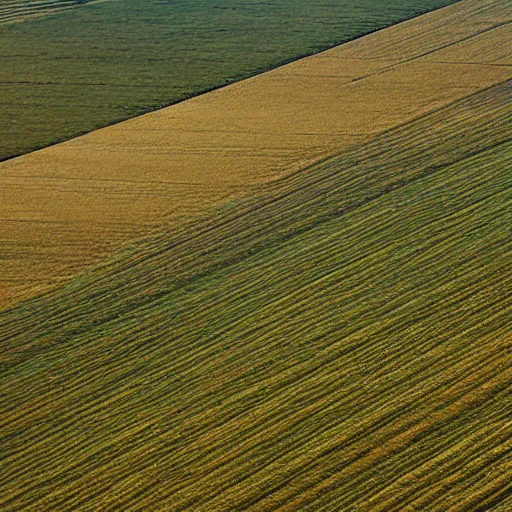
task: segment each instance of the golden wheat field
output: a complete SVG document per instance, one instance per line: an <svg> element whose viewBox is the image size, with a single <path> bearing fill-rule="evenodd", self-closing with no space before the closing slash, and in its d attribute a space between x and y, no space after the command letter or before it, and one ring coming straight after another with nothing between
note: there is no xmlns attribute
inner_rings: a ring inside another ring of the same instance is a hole
<svg viewBox="0 0 512 512"><path fill-rule="evenodd" d="M509 25L512 8L509 2L465 0L459 3L233 85L181 103L0 164L0 183L2 188L0 252L5 255L0 264L0 303L6 305L60 283L86 266L100 260L127 241L149 234L162 225L177 222L255 190L261 185L357 144L386 130L512 77L510 62L512 37Z"/></svg>

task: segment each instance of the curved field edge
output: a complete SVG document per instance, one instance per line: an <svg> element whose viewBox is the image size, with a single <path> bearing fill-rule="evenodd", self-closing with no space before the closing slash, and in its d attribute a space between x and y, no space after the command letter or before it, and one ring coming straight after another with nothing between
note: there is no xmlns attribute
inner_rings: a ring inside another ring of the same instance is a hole
<svg viewBox="0 0 512 512"><path fill-rule="evenodd" d="M234 201L264 184L371 137L380 132L511 77L510 57L510 8L500 1L466 1L236 84L159 111L106 128L68 142L0 164L4 197L0 207L0 225L4 234L0 244L0 302L5 306L59 284L91 263L100 261L129 240L153 233L164 221L175 227L188 217L199 215L227 201Z"/></svg>
<svg viewBox="0 0 512 512"><path fill-rule="evenodd" d="M3 510L83 510L300 511L402 511L405 507L429 511L504 510L510 491L511 377L512 248L509 229L512 219L511 83L492 87L315 165L315 172L296 172L268 188L267 195L222 208L216 217L189 226L183 233L164 233L42 299L30 301L2 315L1 333L5 351L2 385L10 400L1 420L6 450L2 504Z"/></svg>
<svg viewBox="0 0 512 512"><path fill-rule="evenodd" d="M316 4L306 0L279 0L271 4L247 0L222 0L218 2L187 0L164 2L157 0L110 0L106 2L97 0L60 11L58 15L32 19L29 23L18 23L2 26L0 14L0 57L3 63L0 73L1 108L0 113L0 160L12 158L169 105L236 81L241 80L420 14L451 4L455 0L391 0L385 4L374 0L365 0L356 4L347 0L333 0L325 4Z"/></svg>

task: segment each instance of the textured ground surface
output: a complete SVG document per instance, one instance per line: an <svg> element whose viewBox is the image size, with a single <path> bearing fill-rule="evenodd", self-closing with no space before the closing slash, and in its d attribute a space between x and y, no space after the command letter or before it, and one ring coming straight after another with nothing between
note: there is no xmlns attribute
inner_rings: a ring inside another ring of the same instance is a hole
<svg viewBox="0 0 512 512"><path fill-rule="evenodd" d="M125 241L150 233L164 222L172 223L248 193L261 185L369 138L374 135L512 77L510 49L512 8L510 2L467 0L240 83L164 109L1 164L0 175L3 197L0 207L0 224L3 236L0 242L0 300L4 305L38 292L102 258Z"/></svg>
<svg viewBox="0 0 512 512"><path fill-rule="evenodd" d="M509 512L512 508L512 236L512 84L510 80L482 89L473 85L481 68L502 72L509 58L502 43L505 23L507 2L469 1L458 3L454 17L465 22L450 28L448 15L408 24L409 48L402 46L403 35L384 32L337 50L347 59L371 54L378 60L413 60L346 87L362 86L366 81L410 77L399 101L396 95L388 106L399 125L352 145L331 157L258 186L257 192L219 207L217 211L165 229L57 289L0 315L0 338L3 342L1 392L6 398L0 421L3 467L0 476L0 509L7 511L56 511L341 512ZM418 112L437 102L438 108L410 120L407 89L424 66L442 66L444 88L432 81L421 90L430 95ZM374 116L377 127L387 108L374 103ZM168 111L136 121L158 124ZM194 109L181 105L182 114L194 119ZM449 44L454 33L466 40L461 44ZM476 69L454 77L456 67ZM467 36L473 25L481 28L479 35ZM231 89L243 96L243 84ZM392 88L378 92L389 98Z"/></svg>
<svg viewBox="0 0 512 512"><path fill-rule="evenodd" d="M0 0L0 160L31 151L163 106L228 83L248 77L397 22L454 2L450 0L326 0L322 2L306 0L174 0Z"/></svg>
<svg viewBox="0 0 512 512"><path fill-rule="evenodd" d="M409 511L469 512L510 510L512 414L512 274L512 167L510 83L486 90L351 149L304 172L295 173L269 187L265 195L220 209L218 215L153 239L43 299L25 304L1 316L0 336L4 341L2 392L10 397L2 414L3 460L1 506L6 511L112 510L135 511Z"/></svg>
<svg viewBox="0 0 512 512"><path fill-rule="evenodd" d="M100 3L109 0L0 0L0 26L8 24L21 22L58 13L69 9L83 6L89 2Z"/></svg>

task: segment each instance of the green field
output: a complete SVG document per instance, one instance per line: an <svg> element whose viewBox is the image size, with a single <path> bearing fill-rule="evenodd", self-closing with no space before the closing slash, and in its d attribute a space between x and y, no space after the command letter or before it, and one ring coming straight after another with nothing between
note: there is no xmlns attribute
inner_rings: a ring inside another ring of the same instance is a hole
<svg viewBox="0 0 512 512"><path fill-rule="evenodd" d="M429 10L449 4L454 0L332 0L325 2L298 0L277 0L270 2L255 0L95 0L70 9L71 1L48 1L0 0L0 160L30 151L183 99L195 94L250 76L289 61ZM51 14L17 23L12 22L35 11Z"/></svg>
<svg viewBox="0 0 512 512"><path fill-rule="evenodd" d="M2 392L10 398L2 415L4 462L1 508L6 511L106 510L359 512L408 510L474 512L511 510L511 425L512 199L511 82L491 88L436 111L272 184L266 192L231 204L172 233L161 232L52 293L19 306L1 316L0 336L4 341Z"/></svg>
<svg viewBox="0 0 512 512"><path fill-rule="evenodd" d="M91 1L97 3L110 0L0 0L0 25L22 22L36 18L55 14L64 10L76 8L81 6Z"/></svg>

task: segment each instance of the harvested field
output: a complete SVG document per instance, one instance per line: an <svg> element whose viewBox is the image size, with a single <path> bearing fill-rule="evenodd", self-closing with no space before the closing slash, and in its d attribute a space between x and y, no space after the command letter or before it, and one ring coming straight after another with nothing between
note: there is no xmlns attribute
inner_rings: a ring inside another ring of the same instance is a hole
<svg viewBox="0 0 512 512"><path fill-rule="evenodd" d="M506 64L512 45L500 45L499 62L489 62L490 46L505 39L512 44L511 32L506 29L512 12L507 2L466 0L455 5L261 75L187 101L0 164L0 175L3 197L0 207L1 227L0 299L4 305L37 293L101 259L128 240L150 234L165 223L169 226L254 190L261 186L403 123L512 77L512 68ZM477 44L485 58L475 64Z"/></svg>
<svg viewBox="0 0 512 512"><path fill-rule="evenodd" d="M0 336L4 341L2 391L10 398L2 417L2 444L5 448L0 504L5 512L77 510L228 512L401 512L408 510L447 512L508 511L510 507L512 417L512 274L512 203L511 82L477 92L352 147L331 158L262 187L260 195L220 208L216 214L179 226L132 247L126 253L40 299L32 300L0 316Z"/></svg>

